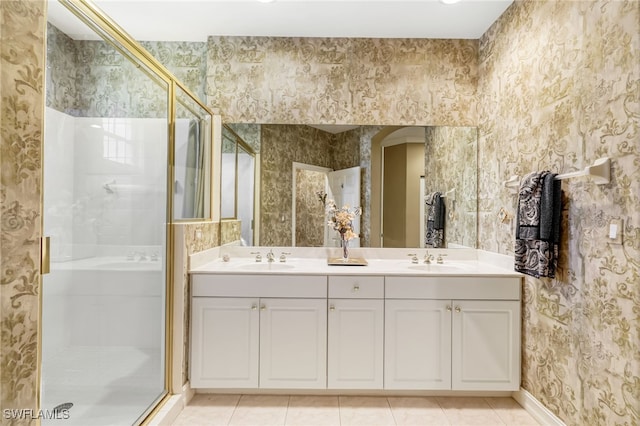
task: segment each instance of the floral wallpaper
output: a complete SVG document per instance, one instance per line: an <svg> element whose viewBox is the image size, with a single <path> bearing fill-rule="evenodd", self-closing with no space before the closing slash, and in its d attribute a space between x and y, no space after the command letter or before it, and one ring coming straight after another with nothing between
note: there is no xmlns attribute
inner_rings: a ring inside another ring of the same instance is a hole
<svg viewBox="0 0 640 426"><path fill-rule="evenodd" d="M477 128L471 127L427 126L426 131L425 170L425 195L439 190L445 197L446 216L445 223L445 241L446 245L455 244L475 248L477 243ZM446 193L453 190L453 193Z"/></svg>
<svg viewBox="0 0 640 426"><path fill-rule="evenodd" d="M292 196L293 172L292 163L296 162L331 168L331 154L332 134L307 126L283 125L261 125L261 132L260 201L260 246L290 246L292 241Z"/></svg>
<svg viewBox="0 0 640 426"><path fill-rule="evenodd" d="M98 116L125 117L166 117L166 97L165 88L154 84L129 61L109 44L103 41L73 40L48 22L47 27L47 66L50 71L47 74L47 105L73 116L93 117ZM204 94L206 67L206 43L186 42L140 42L144 47L197 96L201 99L205 98Z"/></svg>
<svg viewBox="0 0 640 426"><path fill-rule="evenodd" d="M240 221L236 220L230 220L226 219L220 222L220 241L218 245L222 245L239 241L241 238L241 225Z"/></svg>
<svg viewBox="0 0 640 426"><path fill-rule="evenodd" d="M0 132L1 140L0 163L2 171L0 185L1 262L0 301L0 331L1 335L0 356L0 409L38 409L39 380L38 373L38 330L40 282L39 269L41 225L41 161L44 103L45 6L45 1L1 1L0 6L0 84L2 88L0 100ZM9 424L32 424L30 419L2 419Z"/></svg>
<svg viewBox="0 0 640 426"><path fill-rule="evenodd" d="M261 137L260 124L244 123L226 123L239 137L253 149L255 153L260 153L260 143Z"/></svg>
<svg viewBox="0 0 640 426"><path fill-rule="evenodd" d="M324 246L324 236L326 224L325 206L320 200L316 193L325 191L325 173L300 169L296 169L296 215L295 213L296 224L295 228L296 246L305 247L320 247Z"/></svg>
<svg viewBox="0 0 640 426"><path fill-rule="evenodd" d="M612 159L611 184L597 185L585 178L574 178L562 182L564 209L562 242L558 277L554 279L525 278L523 307L523 348L522 386L568 425L640 425L640 66L640 1L516 1L480 40L479 92L479 205L480 214L479 243L481 249L513 255L514 237L513 222L498 220L501 208L514 214L517 198L502 187L502 182L515 174L522 176L531 171L547 169L556 172L569 172L583 169L599 157L607 156ZM607 239L611 219L623 220L623 244L614 244Z"/></svg>
<svg viewBox="0 0 640 426"><path fill-rule="evenodd" d="M77 101L78 97L75 83L77 54L76 42L50 23L47 23L47 52L46 56L47 60L46 85L46 105L64 113L74 116L79 116Z"/></svg>
<svg viewBox="0 0 640 426"><path fill-rule="evenodd" d="M500 211L514 213L516 198L501 186L510 175L543 169L561 172L580 170L605 154L612 158L612 182L599 187L583 177L564 181L564 225L558 278L550 280L525 279L523 309L523 387L569 425L639 424L640 395L640 264L640 156L638 144L640 108L640 2L631 0L570 2L517 0L479 41L437 40L319 39L212 37L207 42L205 89L209 105L219 109L225 122L479 125L478 158L479 248L513 255L513 222L500 220ZM0 207L2 229L0 298L1 362L0 400L3 408L37 408L38 239L40 235L41 141L44 71L45 1L1 1L0 53L2 164ZM81 57L102 60L102 73L86 75L80 66L77 85L97 90L74 105L60 91L50 96L84 115L104 107L108 96L124 105L120 94L107 91L113 82L127 78L125 72L116 70L107 49L90 44L79 50ZM202 231L207 241L185 241L190 254L221 243L217 223ZM623 242L620 246L606 241L610 219L623 219ZM372 136L360 133L360 164L370 164ZM370 178L371 168L363 168L363 178ZM363 205L372 197L364 188ZM283 184L275 172L270 182ZM66 52L60 56L62 62L70 60ZM262 153L273 161L276 153Z"/></svg>
<svg viewBox="0 0 640 426"><path fill-rule="evenodd" d="M206 93L208 105L221 114L224 122L240 123L337 124L381 124L412 125L419 124L476 125L476 105L478 40L410 39L238 37L212 36L208 38L207 77Z"/></svg>
<svg viewBox="0 0 640 426"><path fill-rule="evenodd" d="M206 71L207 43L203 42L177 42L155 41L141 41L140 44L155 58L165 67L199 99L203 101L206 99L205 86L206 88Z"/></svg>

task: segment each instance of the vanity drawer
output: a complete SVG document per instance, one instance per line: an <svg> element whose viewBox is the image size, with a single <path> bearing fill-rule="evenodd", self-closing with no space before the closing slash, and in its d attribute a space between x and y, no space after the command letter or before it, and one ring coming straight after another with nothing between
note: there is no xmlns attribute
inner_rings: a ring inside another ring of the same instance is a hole
<svg viewBox="0 0 640 426"><path fill-rule="evenodd" d="M456 299L479 300L520 300L521 278L505 277L417 277L387 276L385 286L385 294L387 299Z"/></svg>
<svg viewBox="0 0 640 426"><path fill-rule="evenodd" d="M193 274L191 278L192 286L192 296L197 297L265 297L288 298L327 298L327 277L315 275L270 275L248 274Z"/></svg>
<svg viewBox="0 0 640 426"><path fill-rule="evenodd" d="M354 275L352 276L329 276L329 298L361 298L380 299L384 298L384 277L380 276L366 276Z"/></svg>

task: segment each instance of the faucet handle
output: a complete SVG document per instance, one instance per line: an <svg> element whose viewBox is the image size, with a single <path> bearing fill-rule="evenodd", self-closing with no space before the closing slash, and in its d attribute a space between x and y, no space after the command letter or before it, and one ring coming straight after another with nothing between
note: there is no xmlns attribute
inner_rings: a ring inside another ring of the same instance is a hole
<svg viewBox="0 0 640 426"><path fill-rule="evenodd" d="M436 261L438 264L442 264L443 262L443 257L447 256L447 254L445 254L439 253Z"/></svg>
<svg viewBox="0 0 640 426"><path fill-rule="evenodd" d="M430 264L433 259L433 255L430 255L428 251L428 249L425 253L424 259L424 263L429 264Z"/></svg>
<svg viewBox="0 0 640 426"><path fill-rule="evenodd" d="M255 262L260 262L262 261L262 257L260 253L261 252L250 252L250 254L254 254L256 255L255 260Z"/></svg>
<svg viewBox="0 0 640 426"><path fill-rule="evenodd" d="M413 254L407 254L407 256L412 256L411 261L411 263L415 264L419 263L418 262L417 254L415 253L411 253Z"/></svg>
<svg viewBox="0 0 640 426"><path fill-rule="evenodd" d="M286 262L287 259L286 258L287 255L291 255L291 253L289 252L282 252L279 259L280 262Z"/></svg>

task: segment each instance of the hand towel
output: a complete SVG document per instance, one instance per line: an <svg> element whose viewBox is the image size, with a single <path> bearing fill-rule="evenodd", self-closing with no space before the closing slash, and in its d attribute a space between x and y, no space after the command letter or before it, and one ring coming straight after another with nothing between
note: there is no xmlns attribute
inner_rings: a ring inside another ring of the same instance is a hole
<svg viewBox="0 0 640 426"><path fill-rule="evenodd" d="M427 206L427 228L425 242L427 247L439 248L444 247L445 207L441 192L434 192L427 195L425 202Z"/></svg>
<svg viewBox="0 0 640 426"><path fill-rule="evenodd" d="M561 192L560 181L555 180L556 174L546 171L531 173L523 178L519 191L518 210L516 228L515 255L515 270L538 278L543 277L555 277L559 250L561 209Z"/></svg>

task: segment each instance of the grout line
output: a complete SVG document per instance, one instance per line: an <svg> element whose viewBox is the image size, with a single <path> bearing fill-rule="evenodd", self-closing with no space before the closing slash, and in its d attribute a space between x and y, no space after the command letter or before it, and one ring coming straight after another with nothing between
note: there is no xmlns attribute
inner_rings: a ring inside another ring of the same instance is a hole
<svg viewBox="0 0 640 426"><path fill-rule="evenodd" d="M290 405L291 395L288 395L287 402L287 406L285 411L285 415L283 425L284 426L288 423L287 422L288 413Z"/></svg>
<svg viewBox="0 0 640 426"><path fill-rule="evenodd" d="M389 399L389 397L385 397L385 399L387 403L389 409L393 420L395 425L398 425L398 422L395 417L394 412L391 406Z"/></svg>
<svg viewBox="0 0 640 426"><path fill-rule="evenodd" d="M227 426L230 425L232 419L237 409L241 399L243 395L241 394L237 395L239 396L237 400L233 410L227 422Z"/></svg>

